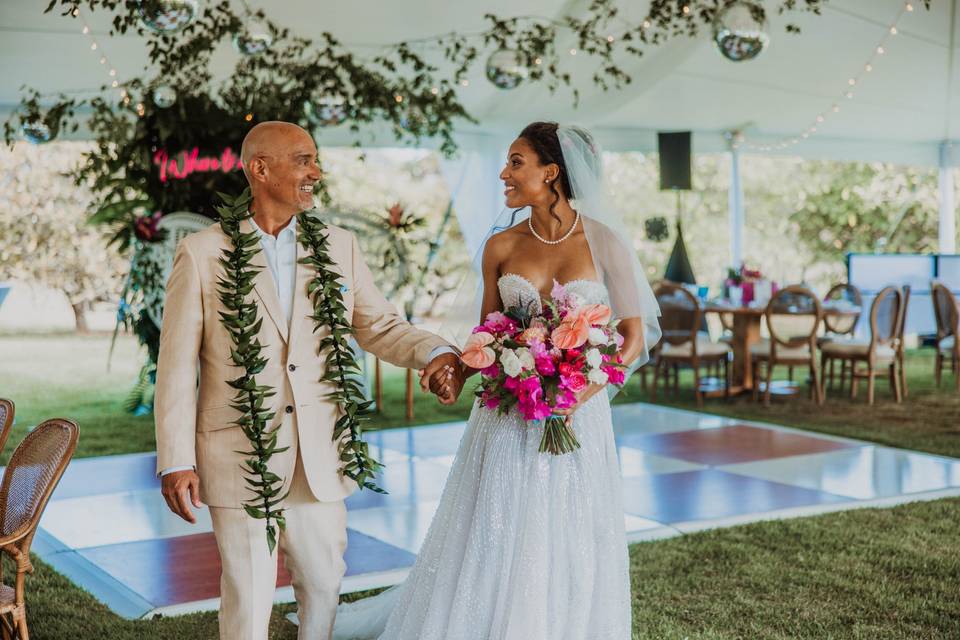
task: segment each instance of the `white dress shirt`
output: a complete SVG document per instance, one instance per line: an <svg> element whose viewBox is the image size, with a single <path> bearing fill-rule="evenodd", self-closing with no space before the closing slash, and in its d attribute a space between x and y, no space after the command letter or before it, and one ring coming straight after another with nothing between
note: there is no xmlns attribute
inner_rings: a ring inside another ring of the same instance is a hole
<svg viewBox="0 0 960 640"><path fill-rule="evenodd" d="M250 219L251 225L259 233L261 247L276 288L289 327L291 319L296 277L297 251L296 216L275 236L260 229L252 217ZM431 360L445 353L457 353L447 345L433 348L430 354ZM193 465L166 468L161 472L161 476L178 471L194 469Z"/></svg>

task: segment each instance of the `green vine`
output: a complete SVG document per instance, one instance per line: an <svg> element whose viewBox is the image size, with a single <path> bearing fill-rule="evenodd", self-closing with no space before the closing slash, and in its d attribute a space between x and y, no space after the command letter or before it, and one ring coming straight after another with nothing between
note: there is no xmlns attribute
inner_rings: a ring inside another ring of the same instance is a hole
<svg viewBox="0 0 960 640"><path fill-rule="evenodd" d="M297 261L313 267L316 275L308 282L307 292L313 306L312 318L316 324L316 331L329 328L329 335L322 337L318 347L318 354L325 354L325 371L321 381L333 383L337 389L326 396L336 403L341 414L334 427L333 440L339 443L339 457L342 464L341 472L360 486L379 493L387 493L372 482L376 474L383 466L370 455L368 445L362 438L361 422L370 412L371 401L366 400L359 382L350 374L359 374L361 369L346 339L352 331L351 322L347 319L339 273L331 268L334 263L329 256L329 237L324 223L307 212L298 215L298 241L310 253Z"/></svg>
<svg viewBox="0 0 960 640"><path fill-rule="evenodd" d="M251 265L251 260L260 250L260 240L256 231L241 233L240 223L249 216L250 193L248 188L238 197L220 194L224 204L218 208L221 218L221 227L231 240L231 246L224 250L219 260L225 271L217 285L219 298L227 311L220 313L222 323L232 339L231 361L244 372L237 378L226 383L237 391L231 406L241 414L234 424L241 427L251 446L251 450L239 452L248 457L241 466L247 476L245 480L254 497L242 505L250 517L265 520L268 546L272 554L277 542L277 526L282 531L285 527L283 509L278 506L287 495L281 495L283 480L268 469L269 460L274 454L285 451L288 447L277 447L278 429L268 430L267 426L276 414L265 405L266 400L276 394L272 386L256 384L256 376L266 367L267 359L261 355L262 345L257 337L262 323L256 302L249 299L257 275L261 269Z"/></svg>

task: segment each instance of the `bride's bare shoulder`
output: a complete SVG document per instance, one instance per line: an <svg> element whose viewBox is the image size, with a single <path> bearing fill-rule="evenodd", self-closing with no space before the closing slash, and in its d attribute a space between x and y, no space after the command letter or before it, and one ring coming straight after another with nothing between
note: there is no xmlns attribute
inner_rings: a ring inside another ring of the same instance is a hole
<svg viewBox="0 0 960 640"><path fill-rule="evenodd" d="M521 234L515 226L492 235L487 241L485 248L485 253L488 253L500 255L504 253L509 253L514 247L516 243L520 238Z"/></svg>

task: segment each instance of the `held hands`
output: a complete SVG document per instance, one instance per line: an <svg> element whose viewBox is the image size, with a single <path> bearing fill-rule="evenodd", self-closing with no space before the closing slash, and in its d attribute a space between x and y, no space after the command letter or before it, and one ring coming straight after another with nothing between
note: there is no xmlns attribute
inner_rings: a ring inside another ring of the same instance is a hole
<svg viewBox="0 0 960 640"><path fill-rule="evenodd" d="M200 508L202 504L199 499L199 478L195 470L184 470L170 473L162 476L161 480L163 497L171 511L190 523L195 523L196 519L190 508L190 502L196 508Z"/></svg>
<svg viewBox="0 0 960 640"><path fill-rule="evenodd" d="M458 398L465 381L465 374L464 369L457 355L453 353L444 353L435 358L419 373L421 377L420 384L423 391L429 391L436 394L441 404L448 405L454 404Z"/></svg>

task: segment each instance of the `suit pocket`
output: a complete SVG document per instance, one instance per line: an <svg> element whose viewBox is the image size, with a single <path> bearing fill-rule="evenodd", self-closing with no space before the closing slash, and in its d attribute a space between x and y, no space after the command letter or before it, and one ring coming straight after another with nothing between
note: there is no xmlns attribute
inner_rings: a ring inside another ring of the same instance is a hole
<svg viewBox="0 0 960 640"><path fill-rule="evenodd" d="M197 425L197 432L208 432L231 428L240 428L235 422L241 414L235 409L228 404L202 408L198 410Z"/></svg>

